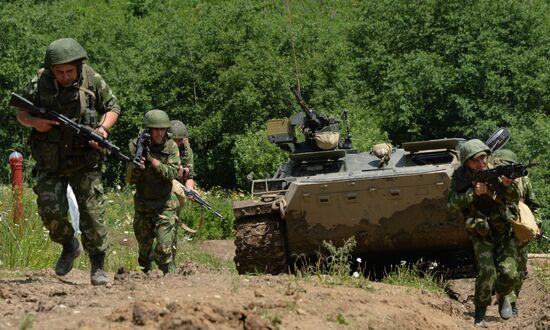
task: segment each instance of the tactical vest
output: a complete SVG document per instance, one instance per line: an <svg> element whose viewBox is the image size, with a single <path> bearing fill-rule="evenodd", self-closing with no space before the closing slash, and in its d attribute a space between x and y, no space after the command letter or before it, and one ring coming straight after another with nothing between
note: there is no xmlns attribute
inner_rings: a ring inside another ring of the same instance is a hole
<svg viewBox="0 0 550 330"><path fill-rule="evenodd" d="M167 204L170 199L172 190L172 180L166 180L160 176L156 170L151 166L146 166L139 176L135 180L136 188L135 199L137 200L136 207L142 206L148 209L158 209L166 207ZM170 143L175 144L174 140L168 139L163 143L158 145L151 144L149 148L149 154L163 163L167 162L170 156L168 145ZM130 143L130 150L132 154L135 154L137 138Z"/></svg>
<svg viewBox="0 0 550 330"><path fill-rule="evenodd" d="M80 124L95 128L97 124L97 112L95 108L96 99L95 88L93 80L95 75L94 69L82 63L80 80L72 86L65 88L59 85L50 69L42 69L38 72L36 101L38 106L60 113ZM30 137L31 151L39 169L54 173L70 173L86 167L96 167L103 159L101 152L95 150L84 140L75 136L71 131L60 126L54 126L50 131L43 133L33 130Z"/></svg>

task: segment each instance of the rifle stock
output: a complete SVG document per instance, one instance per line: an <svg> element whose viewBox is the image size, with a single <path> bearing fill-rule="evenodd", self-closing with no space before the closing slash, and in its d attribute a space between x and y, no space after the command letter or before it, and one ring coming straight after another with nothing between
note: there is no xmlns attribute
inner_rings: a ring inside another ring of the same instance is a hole
<svg viewBox="0 0 550 330"><path fill-rule="evenodd" d="M38 107L28 100L21 96L13 92L8 105L19 108L34 114L54 120L60 123L61 126L69 128L73 133L73 134L86 141L95 141L100 147L108 149L112 153L123 160L128 162L132 159L120 151L120 148L99 134L94 130L86 126L79 124L62 114L53 111L49 111L45 108Z"/></svg>

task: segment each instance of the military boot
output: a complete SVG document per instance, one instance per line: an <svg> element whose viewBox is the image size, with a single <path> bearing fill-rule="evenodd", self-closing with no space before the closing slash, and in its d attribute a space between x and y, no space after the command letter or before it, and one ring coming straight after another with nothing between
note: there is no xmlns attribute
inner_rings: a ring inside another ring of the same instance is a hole
<svg viewBox="0 0 550 330"><path fill-rule="evenodd" d="M104 269L104 265L105 253L104 252L89 256L91 264L91 285L106 285L110 283L110 281Z"/></svg>
<svg viewBox="0 0 550 330"><path fill-rule="evenodd" d="M476 306L475 308L474 325L477 327L485 327L485 318L487 307L488 306Z"/></svg>
<svg viewBox="0 0 550 330"><path fill-rule="evenodd" d="M82 248L80 242L74 236L71 241L68 243L63 244L63 249L61 254L57 261L55 269L55 273L58 275L63 276L70 272L72 270L74 261L82 252Z"/></svg>
<svg viewBox="0 0 550 330"><path fill-rule="evenodd" d="M514 303L511 303L512 310L512 314L513 318L517 318L518 316L518 309L516 303L517 302L512 302Z"/></svg>
<svg viewBox="0 0 550 330"><path fill-rule="evenodd" d="M498 298L499 314L500 315L502 319L507 320L511 318L513 316L512 307L507 296L500 296L499 294Z"/></svg>
<svg viewBox="0 0 550 330"><path fill-rule="evenodd" d="M159 265L159 268L163 273L165 275L170 272L171 272L171 263L167 263L165 264Z"/></svg>
<svg viewBox="0 0 550 330"><path fill-rule="evenodd" d="M138 263L140 266L142 271L146 274L147 274L151 271L152 267L151 262L149 261L145 261L139 258L138 259Z"/></svg>

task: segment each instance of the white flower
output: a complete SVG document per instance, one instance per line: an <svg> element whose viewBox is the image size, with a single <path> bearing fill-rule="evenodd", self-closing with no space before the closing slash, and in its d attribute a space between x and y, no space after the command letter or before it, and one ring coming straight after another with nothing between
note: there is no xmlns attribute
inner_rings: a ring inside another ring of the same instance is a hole
<svg viewBox="0 0 550 330"><path fill-rule="evenodd" d="M360 263L362 262L362 259L358 257L356 260L359 264Z"/></svg>
<svg viewBox="0 0 550 330"><path fill-rule="evenodd" d="M401 260L400 265L402 266L406 265L406 261L405 260Z"/></svg>
<svg viewBox="0 0 550 330"><path fill-rule="evenodd" d="M116 187L116 189L120 191L121 190L121 186L117 184Z"/></svg>
<svg viewBox="0 0 550 330"><path fill-rule="evenodd" d="M352 275L352 277L357 278L359 277L359 274L356 270Z"/></svg>

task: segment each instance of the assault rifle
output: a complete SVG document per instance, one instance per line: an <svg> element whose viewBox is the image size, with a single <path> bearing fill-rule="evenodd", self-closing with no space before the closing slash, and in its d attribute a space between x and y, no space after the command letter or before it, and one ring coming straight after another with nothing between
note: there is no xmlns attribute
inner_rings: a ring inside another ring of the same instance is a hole
<svg viewBox="0 0 550 330"><path fill-rule="evenodd" d="M120 152L120 148L115 145L92 129L86 126L77 123L64 115L54 111L48 110L45 108L35 106L33 103L21 96L15 93L12 93L9 105L52 120L59 122L62 127L66 127L73 132L73 134L86 141L95 141L101 147L109 150L118 157L127 162L131 161L130 157Z"/></svg>
<svg viewBox="0 0 550 330"><path fill-rule="evenodd" d="M479 182L486 182L497 178L503 175L510 179L514 179L528 175L528 168L540 165L540 163L530 163L526 165L519 163L514 163L512 164L500 165L495 167L495 168L483 170L479 172L474 175L472 181Z"/></svg>
<svg viewBox="0 0 550 330"><path fill-rule="evenodd" d="M186 197L190 198L196 202L202 207L214 214L222 219L224 219L223 215L221 215L218 211L214 210L212 206L207 202L195 191L186 187L186 186L179 182L180 181L175 180L180 188L182 189Z"/></svg>
<svg viewBox="0 0 550 330"><path fill-rule="evenodd" d="M136 152L133 160L133 164L141 169L144 169L145 167L141 162L142 158L146 156L149 151L149 147L151 142L151 137L150 133L148 129L144 129L142 133L139 136L136 143Z"/></svg>
<svg viewBox="0 0 550 330"><path fill-rule="evenodd" d="M506 176L510 179L514 179L528 175L528 168L540 165L540 163L530 163L526 165L519 163L514 163L512 164L500 165L490 169L483 170L473 175L470 181L463 180L465 181L456 181L456 190L460 192L460 191L464 191L470 187L472 182L488 182L491 187L498 188L498 187L493 185L496 184L498 178L502 175Z"/></svg>

